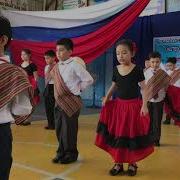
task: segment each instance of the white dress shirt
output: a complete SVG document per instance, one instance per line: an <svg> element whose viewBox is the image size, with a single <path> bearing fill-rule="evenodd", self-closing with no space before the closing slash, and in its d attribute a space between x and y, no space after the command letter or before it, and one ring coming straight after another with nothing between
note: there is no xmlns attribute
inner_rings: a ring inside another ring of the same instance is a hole
<svg viewBox="0 0 180 180"><path fill-rule="evenodd" d="M46 77L46 74L48 71L50 65L46 65L45 68L44 72L45 74ZM48 83L49 84L54 84L54 82L52 78L51 79Z"/></svg>
<svg viewBox="0 0 180 180"><path fill-rule="evenodd" d="M73 58L69 58L68 60L64 61L59 61L58 63L59 71L62 77L64 82L70 91L75 95L80 95L83 90L87 88L87 87L93 83L93 79L88 71L80 64L73 60Z"/></svg>
<svg viewBox="0 0 180 180"><path fill-rule="evenodd" d="M162 102L160 101L164 100L166 92L165 93L165 88L162 88L158 93L158 98L156 99L153 98L149 101L152 102ZM145 80L145 84L147 84L148 80L154 75L154 71L153 68L149 67L151 68L149 68L144 72Z"/></svg>
<svg viewBox="0 0 180 180"><path fill-rule="evenodd" d="M180 88L180 79L178 79L173 85L173 86L178 87ZM168 69L167 73L169 76L174 72L170 70L169 71ZM175 70L178 69L177 67Z"/></svg>
<svg viewBox="0 0 180 180"><path fill-rule="evenodd" d="M23 92L14 97L11 102L7 103L5 106L0 109L0 124L8 123L9 122L13 122L14 120L14 119L11 114L11 112L16 115L27 115L31 113L32 107L28 96L28 92L27 91L23 91ZM2 57L0 57L2 59L6 60L6 58ZM0 65L1 64L5 62L0 61Z"/></svg>

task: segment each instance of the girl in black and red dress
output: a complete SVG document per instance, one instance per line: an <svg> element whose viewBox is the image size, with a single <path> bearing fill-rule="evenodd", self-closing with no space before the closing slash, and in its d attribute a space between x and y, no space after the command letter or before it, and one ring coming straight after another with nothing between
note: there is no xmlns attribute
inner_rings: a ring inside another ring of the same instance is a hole
<svg viewBox="0 0 180 180"><path fill-rule="evenodd" d="M35 105L37 105L40 101L39 91L37 83L38 79L37 67L31 60L31 51L28 49L23 49L21 52L21 58L23 62L22 61L21 68L23 68L25 70L28 76L28 78L33 88L34 92L34 96L33 100ZM27 121L22 125L29 125L30 123L31 122Z"/></svg>
<svg viewBox="0 0 180 180"><path fill-rule="evenodd" d="M102 105L103 105L97 129L97 134L95 144L100 148L104 150L110 154L114 160L115 164L109 172L112 176L118 175L124 171L123 167L123 163L127 163L129 164L127 173L130 177L136 175L137 170L137 166L136 162L142 160L153 152L153 142L150 135L150 130L149 126L150 122L147 106L147 101L143 94L143 102L140 98L140 91L139 86L141 87L142 95L145 86L144 79L143 70L139 68L139 67L132 63L132 59L134 55L134 46L132 40L123 40L117 45L116 50L117 58L120 65L115 67L113 73L112 84L105 97L103 100ZM117 98L110 100L110 99L114 92L116 92Z"/></svg>

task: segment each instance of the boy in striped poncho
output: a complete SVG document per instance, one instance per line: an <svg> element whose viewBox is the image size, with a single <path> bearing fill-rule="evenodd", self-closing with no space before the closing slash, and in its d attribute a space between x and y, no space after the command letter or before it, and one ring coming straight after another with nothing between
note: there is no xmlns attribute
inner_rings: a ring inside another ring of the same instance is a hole
<svg viewBox="0 0 180 180"><path fill-rule="evenodd" d="M176 68L177 59L175 57L171 57L169 58L168 59L166 65L168 69L167 73L171 78L170 84L167 90L165 105L166 119L163 123L166 124L170 124L171 117L174 121L175 125L178 125L180 128L180 70L177 66Z"/></svg>
<svg viewBox="0 0 180 180"><path fill-rule="evenodd" d="M167 88L169 84L170 78L166 73L166 72L161 69L160 68L161 57L160 53L156 52L152 52L149 56L150 64L150 68L149 68L144 72L146 85L145 93L147 97L148 101L148 107L151 123L150 128L152 136L153 139L156 146L160 146L161 127L161 123L163 114L163 108L166 91Z"/></svg>
<svg viewBox="0 0 180 180"><path fill-rule="evenodd" d="M32 99L33 95L33 91L28 79L25 74L23 70L16 66L8 63L7 56L4 55L4 52L8 45L11 39L11 27L9 22L5 17L0 16L0 180L8 180L10 172L12 161L12 135L10 126L12 121L16 123L16 124L20 124L28 118L32 111L33 107Z"/></svg>
<svg viewBox="0 0 180 180"><path fill-rule="evenodd" d="M73 42L69 39L65 38L57 41L56 48L56 54L59 61L50 72L54 82L54 94L56 103L55 112L55 125L56 133L59 144L57 151L56 157L52 160L54 164L55 163L68 164L73 162L77 160L78 155L77 144L78 123L78 119L80 111L82 104L80 96L81 92L87 87L93 83L93 79L87 71L84 66L79 60L77 61L75 57L71 57L73 50Z"/></svg>

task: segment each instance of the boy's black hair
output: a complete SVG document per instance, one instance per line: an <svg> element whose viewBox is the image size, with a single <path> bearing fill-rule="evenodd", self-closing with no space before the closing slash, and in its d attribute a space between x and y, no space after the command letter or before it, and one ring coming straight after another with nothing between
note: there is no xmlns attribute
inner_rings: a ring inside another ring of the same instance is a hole
<svg viewBox="0 0 180 180"><path fill-rule="evenodd" d="M0 36L6 35L8 38L8 42L6 46L5 45L5 49L6 49L11 40L12 36L11 24L10 23L8 19L2 16L0 16Z"/></svg>
<svg viewBox="0 0 180 180"><path fill-rule="evenodd" d="M55 57L56 57L56 53L52 50L49 50L45 52L44 55L44 56Z"/></svg>
<svg viewBox="0 0 180 180"><path fill-rule="evenodd" d="M149 60L152 58L157 58L161 59L161 54L159 52L153 51L155 52L151 52L149 55Z"/></svg>
<svg viewBox="0 0 180 180"><path fill-rule="evenodd" d="M176 57L169 57L166 63L169 63L176 64L177 60Z"/></svg>
<svg viewBox="0 0 180 180"><path fill-rule="evenodd" d="M56 45L62 45L68 50L72 50L73 52L73 49L74 45L72 40L68 38L63 38L59 40L56 42Z"/></svg>

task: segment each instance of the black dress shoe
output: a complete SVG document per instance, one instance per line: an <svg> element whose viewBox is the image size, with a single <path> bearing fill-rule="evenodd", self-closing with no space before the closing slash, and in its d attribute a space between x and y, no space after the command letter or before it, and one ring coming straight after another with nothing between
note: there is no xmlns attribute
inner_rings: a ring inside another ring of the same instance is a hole
<svg viewBox="0 0 180 180"><path fill-rule="evenodd" d="M166 125L170 124L170 119L166 119L166 120L162 123Z"/></svg>
<svg viewBox="0 0 180 180"><path fill-rule="evenodd" d="M128 171L127 172L128 176L135 176L137 173L137 168L138 168L136 164L130 164L128 167Z"/></svg>
<svg viewBox="0 0 180 180"><path fill-rule="evenodd" d="M157 147L159 147L160 146L160 142L158 141L157 141L153 144Z"/></svg>
<svg viewBox="0 0 180 180"><path fill-rule="evenodd" d="M124 171L123 165L119 165L115 164L111 170L110 169L109 173L111 176L115 176L119 174L122 174ZM117 166L119 166L119 168L114 168Z"/></svg>
<svg viewBox="0 0 180 180"><path fill-rule="evenodd" d="M52 127L46 126L44 128L47 130L54 130L56 128Z"/></svg>
<svg viewBox="0 0 180 180"><path fill-rule="evenodd" d="M52 162L56 164L58 163L62 163L61 162L62 157L58 156L56 156L56 157L52 159Z"/></svg>
<svg viewBox="0 0 180 180"><path fill-rule="evenodd" d="M74 162L77 161L77 157L74 157L66 156L60 160L60 163L63 164L69 164Z"/></svg>

